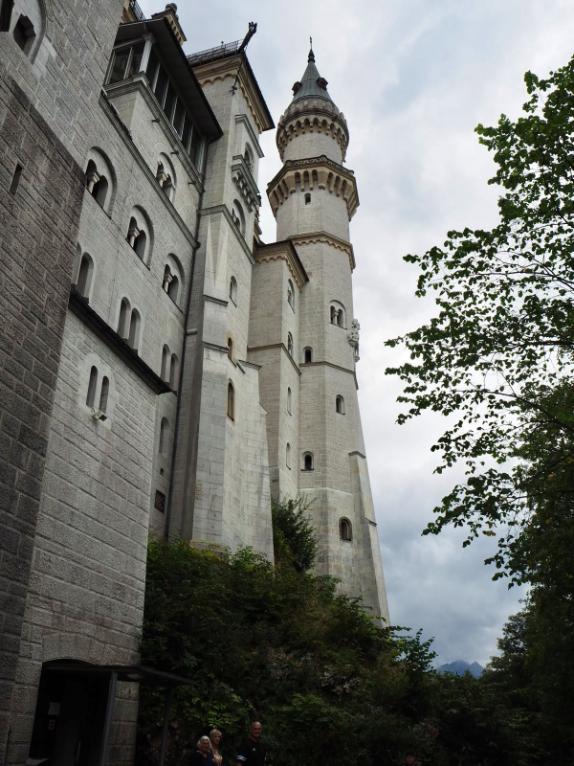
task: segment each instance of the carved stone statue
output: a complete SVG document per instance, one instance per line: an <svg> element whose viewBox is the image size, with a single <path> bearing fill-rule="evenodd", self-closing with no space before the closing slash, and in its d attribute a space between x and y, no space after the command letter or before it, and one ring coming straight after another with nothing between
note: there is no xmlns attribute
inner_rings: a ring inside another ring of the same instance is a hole
<svg viewBox="0 0 574 766"><path fill-rule="evenodd" d="M353 350L354 358L355 363L360 359L359 352L359 348L360 326L358 319L353 319L351 325L351 329L347 336L349 344L352 346Z"/></svg>

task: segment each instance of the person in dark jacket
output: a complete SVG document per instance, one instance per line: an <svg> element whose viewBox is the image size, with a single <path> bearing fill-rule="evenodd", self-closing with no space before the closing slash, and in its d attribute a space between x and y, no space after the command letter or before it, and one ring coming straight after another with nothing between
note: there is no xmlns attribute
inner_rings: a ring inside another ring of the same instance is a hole
<svg viewBox="0 0 574 766"><path fill-rule="evenodd" d="M268 753L265 744L261 741L263 725L258 721L253 721L250 726L248 738L242 744L236 756L236 762L237 766L265 766L269 764Z"/></svg>

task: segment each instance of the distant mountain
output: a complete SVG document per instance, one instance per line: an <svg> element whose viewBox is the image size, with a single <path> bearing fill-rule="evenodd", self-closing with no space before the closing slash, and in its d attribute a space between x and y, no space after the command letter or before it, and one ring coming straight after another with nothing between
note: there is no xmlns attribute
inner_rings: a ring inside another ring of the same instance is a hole
<svg viewBox="0 0 574 766"><path fill-rule="evenodd" d="M476 678L480 677L484 671L484 669L479 663L475 662L470 663L463 660L459 660L452 662L443 664L437 668L438 672L444 673L448 673L460 676L466 675L464 673L469 673Z"/></svg>

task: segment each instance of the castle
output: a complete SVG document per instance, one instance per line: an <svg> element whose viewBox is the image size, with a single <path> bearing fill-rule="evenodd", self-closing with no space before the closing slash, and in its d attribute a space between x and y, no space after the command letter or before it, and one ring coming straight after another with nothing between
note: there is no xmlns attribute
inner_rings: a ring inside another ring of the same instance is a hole
<svg viewBox="0 0 574 766"><path fill-rule="evenodd" d="M284 165L266 189L277 224L276 242L264 244L258 224L260 134L275 127L245 52L255 25L243 40L186 57L181 47L185 40L174 3L146 20L134 0L0 0L0 598L0 762L14 766L50 756L52 764L131 764L138 683L172 681L138 665L148 534L185 539L198 546L251 547L273 560L271 499L304 496L319 542L317 570L339 578L342 590L361 599L365 607L388 622L386 598L357 399L358 322L354 319L351 278L355 260L348 227L359 201L355 176L344 164L350 131L316 66L313 50L277 128L277 146Z"/></svg>

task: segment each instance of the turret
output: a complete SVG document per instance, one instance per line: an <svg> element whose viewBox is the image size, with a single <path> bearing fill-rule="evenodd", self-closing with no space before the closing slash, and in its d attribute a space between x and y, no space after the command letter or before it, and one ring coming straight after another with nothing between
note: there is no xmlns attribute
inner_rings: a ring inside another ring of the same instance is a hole
<svg viewBox="0 0 574 766"><path fill-rule="evenodd" d="M338 163L344 162L349 139L348 127L343 113L337 108L327 90L327 80L321 76L316 66L314 53L311 48L308 57L308 64L301 80L293 85L293 100L279 121L276 140L281 159L285 161L323 155Z"/></svg>
<svg viewBox="0 0 574 766"><path fill-rule="evenodd" d="M358 205L358 196L354 173L342 165L350 138L344 114L337 108L327 90L327 81L319 74L312 48L309 53L307 66L301 81L294 83L292 101L280 119L277 132L277 145L284 165L268 186L267 192L277 223L277 238L281 240L308 233L324 232L347 242L349 238L348 224Z"/></svg>

